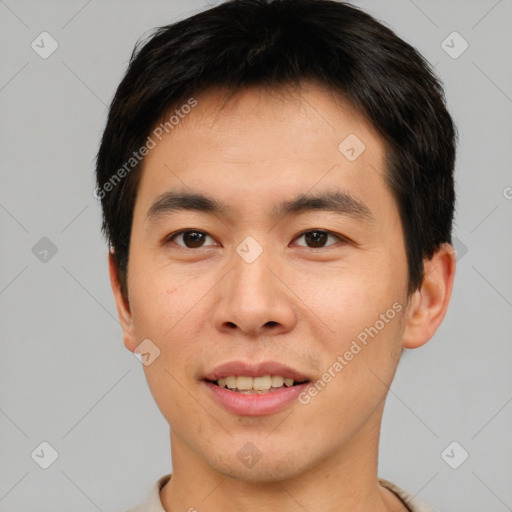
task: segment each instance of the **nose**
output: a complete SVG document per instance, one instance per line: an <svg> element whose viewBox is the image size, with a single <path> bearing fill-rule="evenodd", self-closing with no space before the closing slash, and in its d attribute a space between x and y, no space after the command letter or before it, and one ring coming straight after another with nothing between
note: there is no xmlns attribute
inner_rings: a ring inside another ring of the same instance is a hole
<svg viewBox="0 0 512 512"><path fill-rule="evenodd" d="M220 332L231 334L241 334L254 338L264 336L281 334L292 330L297 320L297 310L294 306L294 295L286 286L284 277L276 257L273 257L271 251L264 251L256 260L249 263L237 255L234 256L232 269L222 281L218 289L217 304L214 316L215 327Z"/></svg>

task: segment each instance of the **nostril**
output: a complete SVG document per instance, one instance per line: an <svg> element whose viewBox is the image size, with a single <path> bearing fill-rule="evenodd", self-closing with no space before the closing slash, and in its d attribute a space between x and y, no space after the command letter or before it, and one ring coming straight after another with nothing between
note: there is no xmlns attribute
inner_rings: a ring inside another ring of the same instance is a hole
<svg viewBox="0 0 512 512"><path fill-rule="evenodd" d="M274 326L278 325L278 323L274 321L270 321L265 324L270 327L274 327Z"/></svg>

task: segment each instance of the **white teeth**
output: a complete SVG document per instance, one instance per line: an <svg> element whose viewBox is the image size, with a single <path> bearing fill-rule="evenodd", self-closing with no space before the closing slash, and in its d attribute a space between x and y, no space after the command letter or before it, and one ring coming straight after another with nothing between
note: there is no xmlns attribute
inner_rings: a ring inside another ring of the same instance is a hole
<svg viewBox="0 0 512 512"><path fill-rule="evenodd" d="M269 375L259 377L241 376L230 376L218 379L217 384L221 387L227 387L228 389L244 391L267 391L285 386L290 388L294 383L294 379L290 378L286 378L276 375L271 376Z"/></svg>
<svg viewBox="0 0 512 512"><path fill-rule="evenodd" d="M256 390L269 390L272 386L272 381L271 376L267 375L267 376L253 378L252 388ZM239 380L240 382L240 378L239 376Z"/></svg>
<svg viewBox="0 0 512 512"><path fill-rule="evenodd" d="M230 377L226 377L225 380L226 387L231 388L229 389L236 388L237 381L237 377L233 376L228 376Z"/></svg>
<svg viewBox="0 0 512 512"><path fill-rule="evenodd" d="M272 387L281 387L283 386L284 378L280 376L272 376L271 381Z"/></svg>
<svg viewBox="0 0 512 512"><path fill-rule="evenodd" d="M248 376L241 376L237 377L237 383L236 385L237 389L244 390L249 390L253 388L253 378Z"/></svg>

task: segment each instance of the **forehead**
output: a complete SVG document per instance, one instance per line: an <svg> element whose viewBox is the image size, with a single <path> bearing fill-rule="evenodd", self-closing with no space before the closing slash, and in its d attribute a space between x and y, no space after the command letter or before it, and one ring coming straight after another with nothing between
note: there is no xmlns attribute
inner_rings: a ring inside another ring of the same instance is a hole
<svg viewBox="0 0 512 512"><path fill-rule="evenodd" d="M277 203L277 198L294 197L310 191L319 192L336 189L362 199L374 192L387 193L387 188L383 178L385 150L383 142L371 125L340 95L314 83L305 83L300 88L284 87L277 89L249 87L230 95L221 89L212 89L194 97L198 104L165 134L156 143L143 162L137 202L143 202L147 213L151 201L170 189L187 190L215 196L220 201L241 211L261 202ZM175 106L171 114L180 107Z"/></svg>
<svg viewBox="0 0 512 512"><path fill-rule="evenodd" d="M211 88L196 97L197 105L189 114L183 116L171 131L177 143L185 137L192 141L191 134L196 139L201 138L206 150L220 145L224 161L231 157L233 161L243 162L255 154L259 160L265 160L262 150L266 151L269 159L282 159L294 156L302 158L309 156L316 157L318 152L313 150L321 140L330 146L324 157L332 159L338 156L338 145L345 136L351 134L365 142L370 153L380 150L382 142L377 132L361 113L354 107L340 93L314 82L304 82L299 86L285 85L278 87L249 86L234 92L219 88ZM171 116L167 113L161 118L163 123ZM172 109L171 113L181 110L179 105ZM325 149L323 144L318 150ZM280 136L275 138L277 132Z"/></svg>

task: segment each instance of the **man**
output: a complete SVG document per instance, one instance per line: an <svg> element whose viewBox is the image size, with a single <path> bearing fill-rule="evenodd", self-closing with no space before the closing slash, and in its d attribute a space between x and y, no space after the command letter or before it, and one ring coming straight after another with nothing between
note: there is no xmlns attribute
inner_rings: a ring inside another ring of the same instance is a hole
<svg viewBox="0 0 512 512"><path fill-rule="evenodd" d="M141 354L148 385L170 428L173 469L157 481L144 503L132 511L336 511L345 512L424 511L429 509L397 486L377 477L379 434L385 399L403 349L419 348L431 338L446 314L455 272L454 251L450 244L454 201L455 128L445 106L442 89L426 62L415 50L367 14L347 4L328 0L233 0L159 30L136 52L113 100L97 160L97 196L102 200L103 228L111 247L109 258L111 281L127 349Z"/></svg>

